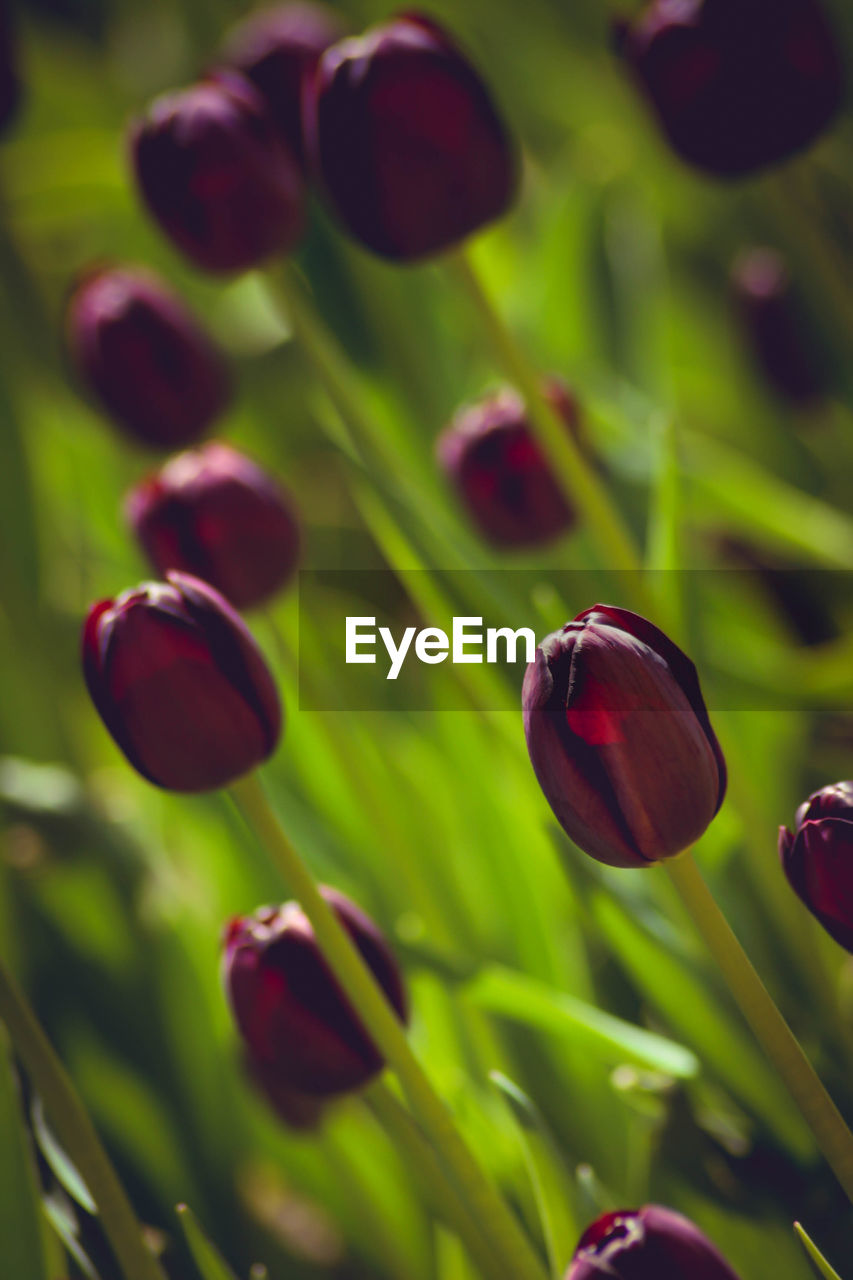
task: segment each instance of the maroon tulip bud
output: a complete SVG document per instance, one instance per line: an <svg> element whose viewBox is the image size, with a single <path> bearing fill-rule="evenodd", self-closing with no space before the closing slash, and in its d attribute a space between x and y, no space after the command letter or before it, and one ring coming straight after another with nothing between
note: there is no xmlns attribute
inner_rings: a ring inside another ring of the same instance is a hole
<svg viewBox="0 0 853 1280"><path fill-rule="evenodd" d="M261 11L240 24L232 34L225 48L225 62L250 80L263 98L271 118L304 169L305 165L302 117L302 95L304 78L314 70L322 53L345 33L339 15L324 5L313 3L288 3Z"/></svg>
<svg viewBox="0 0 853 1280"><path fill-rule="evenodd" d="M281 707L273 679L261 652L239 616L219 593L202 581L181 573L168 573L166 583L148 583L91 607L84 627L82 649L84 675L90 695L109 732L132 765L153 784L180 792L206 791L229 784L264 761L275 750L281 731Z"/></svg>
<svg viewBox="0 0 853 1280"><path fill-rule="evenodd" d="M111 417L140 443L157 448L175 448L197 440L229 403L229 381L224 359L179 298L153 276L137 268L109 267L87 274L69 297L66 319L67 338L71 355L80 375Z"/></svg>
<svg viewBox="0 0 853 1280"><path fill-rule="evenodd" d="M314 167L337 214L354 237L381 256L406 262L438 253L504 213L511 201L518 181L516 152L485 86L476 71L440 27L422 15L404 14L356 39L344 40L324 53L305 97L306 145Z"/></svg>
<svg viewBox="0 0 853 1280"><path fill-rule="evenodd" d="M782 826L779 835L779 850L782 864L791 886L806 906L835 940L853 954L853 781L843 781L814 792L796 811L794 833Z"/></svg>
<svg viewBox="0 0 853 1280"><path fill-rule="evenodd" d="M317 1097L326 1097L361 1087L382 1068L383 1062L321 954L311 924L298 904L290 901L280 907L262 908L251 916L234 919L225 936L224 979L232 1011L253 1063L258 1065L268 1079L276 1078L280 1087ZM343 895L330 888L321 890L403 1023L407 1020L407 1000L398 966L381 932L365 913Z"/></svg>
<svg viewBox="0 0 853 1280"><path fill-rule="evenodd" d="M573 526L576 518L551 472L549 465L530 429L523 400L512 388L505 388L461 412L439 438L436 450L439 462L458 491L474 523L489 542L504 546L536 545L547 542ZM579 436L579 412L577 403L562 383L553 378L544 388L547 397L574 437Z"/></svg>
<svg viewBox="0 0 853 1280"><path fill-rule="evenodd" d="M278 135L258 94L247 81L235 74L210 79L185 90L159 97L131 130L131 148L137 179L146 205L163 230L197 266L216 273L254 268L271 256L292 249L304 227L305 184L297 162Z"/></svg>
<svg viewBox="0 0 853 1280"><path fill-rule="evenodd" d="M130 491L125 504L126 517L156 571L163 576L169 568L187 572L210 583L238 609L253 608L277 592L292 576L298 563L300 539L298 523L290 500L278 483L254 462L224 444L212 442L197 450L172 458L159 472Z"/></svg>
<svg viewBox="0 0 853 1280"><path fill-rule="evenodd" d="M725 763L706 711L694 665L671 640L644 618L620 608L596 604L542 642L526 672L522 696L527 744L535 774L555 815L574 843L597 860L613 866L640 867L681 853L702 834L722 804L726 782Z"/></svg>
<svg viewBox="0 0 853 1280"><path fill-rule="evenodd" d="M16 115L21 97L21 86L18 71L17 42L8 0L0 0L0 131L4 130Z"/></svg>
<svg viewBox="0 0 853 1280"><path fill-rule="evenodd" d="M746 337L756 361L770 385L781 398L803 408L822 399L824 389L815 358L785 263L781 256L771 249L754 249L741 256L736 263L733 272L734 295Z"/></svg>
<svg viewBox="0 0 853 1280"><path fill-rule="evenodd" d="M250 1079L282 1122L289 1128L296 1131L309 1132L317 1129L321 1122L327 1106L327 1099L293 1089L282 1078L276 1066L255 1061L248 1052L243 1063Z"/></svg>
<svg viewBox="0 0 853 1280"><path fill-rule="evenodd" d="M621 1210L603 1215L586 1230L579 1243L565 1280L600 1280L604 1276L617 1280L738 1280L737 1275L703 1233L687 1218L667 1208L648 1204L638 1210Z"/></svg>
<svg viewBox="0 0 853 1280"><path fill-rule="evenodd" d="M674 150L685 160L718 178L748 174L785 159L812 143L837 113L843 97L843 72L837 44L818 0L682 0L653 0L633 23L620 23L617 38L619 51L652 106Z"/></svg>

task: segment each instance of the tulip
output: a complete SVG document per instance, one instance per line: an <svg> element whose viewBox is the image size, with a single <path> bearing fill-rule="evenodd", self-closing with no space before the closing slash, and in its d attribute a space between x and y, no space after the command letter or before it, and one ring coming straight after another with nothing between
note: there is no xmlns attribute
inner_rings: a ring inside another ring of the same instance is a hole
<svg viewBox="0 0 853 1280"><path fill-rule="evenodd" d="M653 0L633 22L616 24L617 48L652 107L672 147L685 160L709 174L724 178L746 175L786 159L811 144L829 124L842 103L844 85L839 48L818 0L682 0Z"/></svg>
<svg viewBox="0 0 853 1280"><path fill-rule="evenodd" d="M296 1090L286 1084L276 1066L257 1061L246 1052L244 1066L248 1078L265 1098L268 1104L286 1126L294 1131L309 1132L316 1130L322 1121L328 1102L325 1098Z"/></svg>
<svg viewBox="0 0 853 1280"><path fill-rule="evenodd" d="M580 1240L565 1280L601 1280L605 1275L613 1280L738 1280L737 1275L703 1233L687 1218L663 1206L648 1205L636 1210L621 1210L605 1214L590 1226Z"/></svg>
<svg viewBox="0 0 853 1280"><path fill-rule="evenodd" d="M169 568L187 572L210 583L238 609L256 607L278 591L293 576L299 557L299 528L290 500L275 480L250 459L218 441L173 458L156 474L132 489L124 505L127 519L156 571L163 576Z"/></svg>
<svg viewBox="0 0 853 1280"><path fill-rule="evenodd" d="M177 247L202 269L213 272L230 272L256 267L271 256L291 250L304 230L304 178L294 157L278 135L258 93L242 76L222 74L185 90L160 96L131 130L131 153L139 186L148 209Z"/></svg>
<svg viewBox="0 0 853 1280"><path fill-rule="evenodd" d="M702 834L722 804L726 782L725 763L704 704L695 667L683 652L657 628L631 611L597 604L543 640L526 672L522 696L527 744L535 774L555 815L571 839L593 858L613 866L640 867L680 854Z"/></svg>
<svg viewBox="0 0 853 1280"><path fill-rule="evenodd" d="M179 447L197 440L228 405L229 381L224 359L179 298L151 274L136 268L106 267L87 274L73 291L67 307L66 326L70 354L79 374L113 420L141 444L157 448Z"/></svg>
<svg viewBox="0 0 853 1280"><path fill-rule="evenodd" d="M314 1097L329 1097L361 1087L383 1068L382 1059L333 976L317 944L312 925L297 902L289 902L279 907L268 907L232 921L225 935L224 980L232 1012L251 1059L267 1080L276 1080L279 1088ZM407 1000L398 966L381 932L365 913L343 895L325 886L322 891L402 1022L407 1020Z"/></svg>
<svg viewBox="0 0 853 1280"><path fill-rule="evenodd" d="M315 67L322 53L343 35L344 30L338 15L324 5L313 3L288 3L269 8L253 15L235 29L225 47L225 62L248 79L263 98L269 114L292 152L305 169L301 100L305 78Z"/></svg>
<svg viewBox="0 0 853 1280"><path fill-rule="evenodd" d="M853 953L853 781L843 781L814 792L796 811L794 832L781 826L779 836L779 851L785 873L794 891L831 936L848 951Z"/></svg>
<svg viewBox="0 0 853 1280"><path fill-rule="evenodd" d="M572 527L576 519L553 475L529 426L523 401L514 390L506 388L461 412L438 440L437 457L459 493L474 523L489 542L506 547L543 544ZM574 436L579 434L579 406L563 384L555 379L546 383L545 394Z"/></svg>
<svg viewBox="0 0 853 1280"><path fill-rule="evenodd" d="M229 784L265 760L277 746L281 727L281 708L275 685L260 650L239 616L217 591L190 575L172 572L165 583L149 583L91 606L83 631L82 654L86 685L104 724L133 767L154 785L181 792L200 792Z"/></svg>
<svg viewBox="0 0 853 1280"><path fill-rule="evenodd" d="M791 284L789 273L781 256L770 249L753 249L736 261L733 273L735 300L741 316L744 332L756 361L769 384L782 399L797 407L806 407L820 401L824 392L823 380Z"/></svg>
<svg viewBox="0 0 853 1280"><path fill-rule="evenodd" d="M306 143L311 163L336 213L352 235L375 253L392 260L411 261L439 253L501 215L512 201L517 182L516 152L485 86L470 63L439 26L422 15L404 14L356 39L347 39L325 51L306 91L305 114Z"/></svg>

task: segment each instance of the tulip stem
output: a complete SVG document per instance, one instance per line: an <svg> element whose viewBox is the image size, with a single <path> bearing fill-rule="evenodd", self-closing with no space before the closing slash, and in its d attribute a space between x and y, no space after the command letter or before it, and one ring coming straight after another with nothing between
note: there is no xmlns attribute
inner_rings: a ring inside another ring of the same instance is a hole
<svg viewBox="0 0 853 1280"><path fill-rule="evenodd" d="M93 1198L101 1224L126 1280L167 1280L159 1263L145 1243L141 1226L97 1134L93 1124L66 1070L51 1045L19 987L9 972L0 963L0 1018L6 1026L15 1049L44 1105L46 1114L60 1142Z"/></svg>
<svg viewBox="0 0 853 1280"><path fill-rule="evenodd" d="M663 862L680 897L709 948L736 1001L759 1042L779 1073L812 1132L819 1147L849 1199L853 1204L853 1135L760 978L707 886L692 855L689 851L678 858Z"/></svg>
<svg viewBox="0 0 853 1280"><path fill-rule="evenodd" d="M558 414L543 394L539 373L531 363L490 297L468 253L463 248L448 255L445 260L479 317L498 362L526 403L531 427L566 497L596 540L607 567L619 572L634 604L640 612L653 617L656 610L641 576L642 561L634 540L596 472Z"/></svg>
<svg viewBox="0 0 853 1280"><path fill-rule="evenodd" d="M336 916L323 897L304 862L285 835L256 776L252 775L235 783L230 790L237 807L266 850L312 924L318 944L328 964L388 1066L396 1073L417 1122L452 1178L457 1192L467 1203L468 1210L505 1265L500 1272L492 1270L490 1274L514 1275L517 1280L543 1280L544 1270L520 1226L472 1154L458 1130L449 1111L410 1048L405 1030Z"/></svg>

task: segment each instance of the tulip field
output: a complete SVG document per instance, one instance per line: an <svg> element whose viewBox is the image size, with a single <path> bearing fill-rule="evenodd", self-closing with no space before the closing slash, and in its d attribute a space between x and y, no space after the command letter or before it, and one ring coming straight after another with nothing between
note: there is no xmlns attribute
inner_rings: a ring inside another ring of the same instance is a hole
<svg viewBox="0 0 853 1280"><path fill-rule="evenodd" d="M404 13L369 0L252 4L245 0L0 0L0 1280L853 1280L853 120L848 109L853 13L844 0L440 0Z"/></svg>

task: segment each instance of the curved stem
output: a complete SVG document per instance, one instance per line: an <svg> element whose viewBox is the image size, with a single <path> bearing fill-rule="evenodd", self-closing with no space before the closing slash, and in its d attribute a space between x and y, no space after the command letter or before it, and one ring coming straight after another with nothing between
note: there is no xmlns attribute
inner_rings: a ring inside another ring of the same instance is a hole
<svg viewBox="0 0 853 1280"><path fill-rule="evenodd" d="M526 403L531 427L553 470L554 475L572 506L577 511L597 542L607 567L618 572L634 603L644 613L654 613L654 604L645 588L641 573L642 561L634 541L593 466L589 463L563 421L543 394L538 371L531 364L490 298L465 250L457 250L445 259L478 315L499 363Z"/></svg>
<svg viewBox="0 0 853 1280"><path fill-rule="evenodd" d="M688 852L664 864L678 893L710 950L737 1003L767 1055L773 1063L814 1135L818 1145L848 1197L853 1204L853 1135L767 990L704 881L692 855Z"/></svg>
<svg viewBox="0 0 853 1280"><path fill-rule="evenodd" d="M44 1105L58 1138L92 1195L103 1228L126 1280L166 1280L163 1270L144 1242L141 1226L69 1076L40 1026L17 984L0 963L0 1019L5 1023L15 1049Z"/></svg>
<svg viewBox="0 0 853 1280"><path fill-rule="evenodd" d="M249 776L232 785L231 794L249 826L253 829L310 920L323 956L386 1062L397 1075L417 1121L447 1169L481 1231L489 1238L517 1280L543 1280L543 1269L515 1218L479 1165L455 1125L451 1115L410 1048L405 1031L340 922L323 897L299 854L288 841L256 776Z"/></svg>

